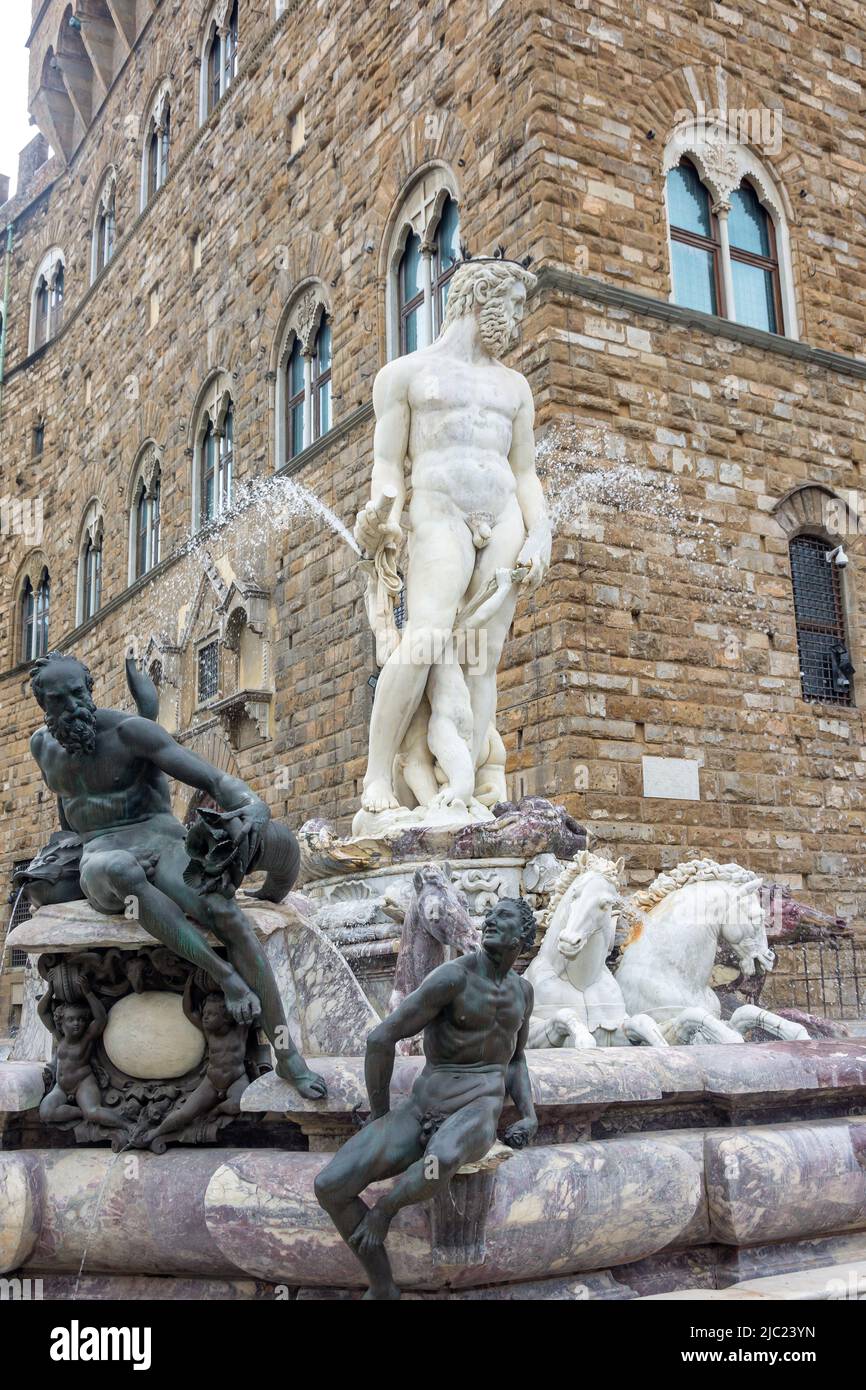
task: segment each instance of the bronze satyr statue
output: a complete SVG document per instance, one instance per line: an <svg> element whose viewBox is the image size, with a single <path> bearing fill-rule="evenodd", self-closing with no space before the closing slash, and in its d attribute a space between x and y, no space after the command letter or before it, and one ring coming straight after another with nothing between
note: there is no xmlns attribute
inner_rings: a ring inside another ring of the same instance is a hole
<svg viewBox="0 0 866 1390"><path fill-rule="evenodd" d="M149 717L96 707L92 697L93 681L87 668L75 658L54 652L35 662L31 687L45 715L45 725L31 738L31 750L48 788L57 795L61 826L78 834L83 842L79 881L89 903L100 912L117 913L131 905L144 928L176 954L206 971L224 993L228 1012L236 1024L261 1023L275 1051L277 1073L310 1100L326 1095L325 1080L309 1069L290 1036L274 976L247 917L234 900L234 892L249 868L264 864L262 850L270 816L269 808L238 779L232 778L182 746ZM188 833L170 810L169 776L208 794L224 810L201 817ZM202 927L210 930L225 947L228 959L221 958L207 943Z"/></svg>
<svg viewBox="0 0 866 1390"><path fill-rule="evenodd" d="M317 1199L366 1270L370 1287L364 1298L379 1300L400 1298L384 1243L391 1223L400 1208L436 1197L463 1165L480 1161L494 1142L506 1094L512 1098L520 1118L505 1131L504 1142L517 1149L529 1143L538 1130L524 1052L533 1003L532 987L512 969L520 952L534 940L535 922L530 906L523 899L502 899L486 914L480 950L437 967L367 1039L365 1076L371 1109L370 1121L340 1149L315 1182ZM397 1043L422 1031L426 1064L406 1101L390 1110L390 1087ZM402 1175L371 1208L359 1196L371 1182Z"/></svg>

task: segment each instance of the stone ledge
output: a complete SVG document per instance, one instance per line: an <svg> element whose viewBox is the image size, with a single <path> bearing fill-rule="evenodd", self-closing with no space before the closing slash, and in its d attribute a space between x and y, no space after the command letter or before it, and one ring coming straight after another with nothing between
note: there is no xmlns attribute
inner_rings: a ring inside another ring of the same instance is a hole
<svg viewBox="0 0 866 1390"><path fill-rule="evenodd" d="M36 1061L5 1061L0 1064L0 1114L19 1113L33 1109L40 1104L45 1092L45 1085L43 1077L43 1063Z"/></svg>
<svg viewBox="0 0 866 1390"><path fill-rule="evenodd" d="M575 1110L676 1099L740 1100L746 1097L859 1091L866 1097L866 1039L660 1048L554 1050L527 1054L534 1102L537 1107ZM344 1116L368 1106L362 1057L327 1057L308 1060L328 1081L329 1095L323 1102L305 1100L272 1072L253 1082L242 1098L242 1110L282 1113L299 1120L313 1115ZM391 1090L394 1103L406 1098L425 1060L421 1057L396 1059Z"/></svg>
<svg viewBox="0 0 866 1390"><path fill-rule="evenodd" d="M827 1266L746 1281L718 1290L692 1288L643 1296L639 1301L842 1301L862 1299L866 1293L866 1261Z"/></svg>
<svg viewBox="0 0 866 1390"><path fill-rule="evenodd" d="M114 948L136 950L144 946L157 946L161 944L134 918L128 918L121 914L107 914L97 911L84 900L71 903L45 906L12 929L6 937L5 950L21 950L30 954L70 952L96 948ZM301 925L305 921L290 901L278 904L253 898L241 892L237 896L238 905L249 913L256 933L260 939L265 939L284 924ZM206 933L206 939L212 944L219 944L212 933Z"/></svg>

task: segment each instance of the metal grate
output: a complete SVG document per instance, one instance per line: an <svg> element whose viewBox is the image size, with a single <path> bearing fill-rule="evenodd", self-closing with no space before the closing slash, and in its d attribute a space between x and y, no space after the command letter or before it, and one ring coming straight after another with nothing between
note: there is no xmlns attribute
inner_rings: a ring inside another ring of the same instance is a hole
<svg viewBox="0 0 866 1390"><path fill-rule="evenodd" d="M30 918L32 914L32 909L27 895L23 887L19 889L13 885L8 898L11 907L11 911L7 926L7 933L20 923ZM10 968L23 968L27 962L27 953L21 950L13 949L10 954L9 961ZM13 875L21 869L25 869L31 861L27 859L13 864Z"/></svg>
<svg viewBox="0 0 866 1390"><path fill-rule="evenodd" d="M198 653L198 703L203 703L217 697L219 689L219 661L218 642L214 641L202 647Z"/></svg>
<svg viewBox="0 0 866 1390"><path fill-rule="evenodd" d="M852 702L849 678L844 669L848 662L847 645L839 570L836 564L828 560L832 547L819 537L803 534L790 542L790 558L803 699L849 706Z"/></svg>
<svg viewBox="0 0 866 1390"><path fill-rule="evenodd" d="M866 1007L866 941L849 939L836 942L811 942L777 948L774 968L767 976L761 996L761 1005L766 1008L796 1008L831 1019L852 1020L863 1018Z"/></svg>

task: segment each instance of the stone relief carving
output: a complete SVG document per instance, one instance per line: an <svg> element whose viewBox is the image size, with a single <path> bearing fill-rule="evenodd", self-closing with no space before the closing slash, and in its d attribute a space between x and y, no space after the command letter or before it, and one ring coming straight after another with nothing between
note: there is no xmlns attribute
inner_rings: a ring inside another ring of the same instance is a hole
<svg viewBox="0 0 866 1390"><path fill-rule="evenodd" d="M38 1014L56 1040L56 1056L46 1069L47 1093L38 1110L43 1123L71 1130L78 1143L109 1138L114 1147L150 1147L162 1153L169 1135L173 1142L196 1143L210 1141L240 1111L239 1094L267 1067L248 1024L236 1024L228 1013L224 996L209 975L156 944L131 953L114 948L40 957L37 968L48 986L38 1005ZM147 1026L157 1023L176 1059L166 1070L181 1073L153 1077ZM191 1046L184 1018L203 1035L204 1046ZM114 1012L120 1002L137 997L135 1006ZM181 998L182 1010L157 1007Z"/></svg>

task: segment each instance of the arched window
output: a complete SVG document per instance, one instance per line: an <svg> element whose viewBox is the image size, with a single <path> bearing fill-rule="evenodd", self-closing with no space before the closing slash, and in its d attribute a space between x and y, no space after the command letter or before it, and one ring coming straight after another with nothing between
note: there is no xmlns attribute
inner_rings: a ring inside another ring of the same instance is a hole
<svg viewBox="0 0 866 1390"><path fill-rule="evenodd" d="M721 249L716 218L712 211L709 195L692 163L684 159L676 168L670 171L667 182L674 293L676 303L712 314L719 314L723 298L721 270Z"/></svg>
<svg viewBox="0 0 866 1390"><path fill-rule="evenodd" d="M154 445L148 445L144 451L137 466L133 488L130 518L130 555L129 578L131 582L149 572L160 561L160 527L161 467L158 451Z"/></svg>
<svg viewBox="0 0 866 1390"><path fill-rule="evenodd" d="M728 318L740 324L796 338L796 310L793 297L790 252L786 222L772 180L747 145L733 140L720 127L696 122L681 128L671 137L665 155L667 207L670 239L673 300L677 304Z"/></svg>
<svg viewBox="0 0 866 1390"><path fill-rule="evenodd" d="M168 179L171 136L171 100L169 86L163 85L152 105L146 125L142 169L142 211Z"/></svg>
<svg viewBox="0 0 866 1390"><path fill-rule="evenodd" d="M285 319L277 362L275 466L281 467L330 430L332 423L331 379L332 375L332 328L323 286L316 284L305 289L294 302Z"/></svg>
<svg viewBox="0 0 866 1390"><path fill-rule="evenodd" d="M21 661L32 661L48 652L50 596L50 581L47 568L43 567L35 591L29 574L25 579L21 591Z"/></svg>
<svg viewBox="0 0 866 1390"><path fill-rule="evenodd" d="M444 319L450 281L460 256L459 211L455 183L448 170L438 166L429 170L414 182L400 204L396 216L392 219L385 260L388 356L393 357L410 352L431 342L440 332Z"/></svg>
<svg viewBox="0 0 866 1390"><path fill-rule="evenodd" d="M114 253L116 234L116 178L112 169L104 181L97 203L92 236L91 281L94 281L111 260Z"/></svg>
<svg viewBox="0 0 866 1390"><path fill-rule="evenodd" d="M221 0L212 13L206 29L202 69L201 120L205 120L214 109L233 81L237 70L239 10L238 0Z"/></svg>
<svg viewBox="0 0 866 1390"><path fill-rule="evenodd" d="M226 389L220 390L220 378L214 382L214 394L200 414L195 451L196 505L194 524L195 530L218 520L228 512L232 504L234 464L234 409L231 397Z"/></svg>
<svg viewBox="0 0 866 1390"><path fill-rule="evenodd" d="M304 361L299 338L295 337L285 366L286 380L285 392L286 402L286 426L287 458L294 457L304 449L304 424L305 402Z"/></svg>
<svg viewBox="0 0 866 1390"><path fill-rule="evenodd" d="M794 536L789 543L789 550L802 692L804 700L846 705L852 705L851 677L853 672L850 660L842 591L840 558L845 555L841 548L817 535L807 533Z"/></svg>
<svg viewBox="0 0 866 1390"><path fill-rule="evenodd" d="M442 208L435 234L434 247L434 281L433 285L434 305L434 327L437 334L441 329L444 320L450 283L460 257L458 208L455 200L449 197Z"/></svg>
<svg viewBox="0 0 866 1390"><path fill-rule="evenodd" d="M95 502L89 506L85 519L79 550L78 583L78 622L85 622L100 610L102 594L103 518L99 504Z"/></svg>
<svg viewBox="0 0 866 1390"><path fill-rule="evenodd" d="M772 332L781 332L782 318L778 260L774 227L750 183L744 179L731 195L731 208L728 220L728 228L734 297L733 314L737 322Z"/></svg>
<svg viewBox="0 0 866 1390"><path fill-rule="evenodd" d="M331 416L331 328L329 323L323 319L316 336L312 365L313 438L317 439L329 431Z"/></svg>
<svg viewBox="0 0 866 1390"><path fill-rule="evenodd" d="M54 337L62 327L65 273L63 254L58 248L53 248L43 259L34 278L31 300L31 314L29 344L29 351L33 352Z"/></svg>

